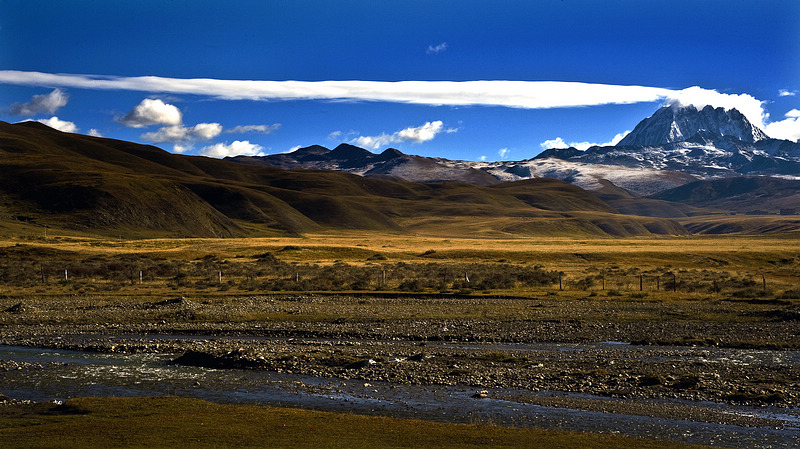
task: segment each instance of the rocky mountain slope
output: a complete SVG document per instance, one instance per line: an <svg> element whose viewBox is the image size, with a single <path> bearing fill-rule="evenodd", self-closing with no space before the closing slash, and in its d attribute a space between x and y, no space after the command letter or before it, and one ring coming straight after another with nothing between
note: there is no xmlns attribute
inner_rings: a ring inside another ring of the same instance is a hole
<svg viewBox="0 0 800 449"><path fill-rule="evenodd" d="M668 176L673 182L686 183L697 180L744 176L800 176L800 143L768 138L760 129L753 125L738 111L708 106L699 110L692 106L682 107L668 106L660 109L650 117L641 122L615 146L596 146L583 151L572 148L545 151L534 159L540 161L548 160L551 164L558 165L563 161L581 165L581 172L593 172L591 165L615 166L629 177L640 178L640 186L634 186L623 178L618 181L629 183L632 192L640 194L651 194L674 187L666 183L659 187L657 180L664 178L667 172L678 172L685 176ZM500 166L493 167L494 172L513 172L513 167ZM611 181L620 178L620 174L610 173L607 179ZM662 175L654 175L651 170L661 171Z"/></svg>
<svg viewBox="0 0 800 449"><path fill-rule="evenodd" d="M745 116L735 109L714 108L710 106L706 106L700 110L691 105L683 107L672 105L661 108L649 118L642 121L626 136L619 142L617 146L656 146L679 142L687 140L702 130L706 131L715 135L732 137L743 142L752 143L768 139L765 133L750 123Z"/></svg>
<svg viewBox="0 0 800 449"><path fill-rule="evenodd" d="M596 192L620 187L634 196L648 196L697 181L744 176L779 176L800 179L800 143L770 138L738 111L708 106L698 109L693 106L667 106L658 110L650 117L643 120L615 146L595 146L583 151L572 148L546 150L534 158L520 161L482 162L460 161L406 155L392 148L378 154L344 143L333 150L318 146L303 148L292 153L259 157L235 157L233 161L286 168L307 168L325 170L341 170L365 176L387 177L417 182L459 181L482 185L544 177L559 179Z"/></svg>
<svg viewBox="0 0 800 449"><path fill-rule="evenodd" d="M390 148L377 155L365 149L348 144L342 143L333 150L317 145L298 149L292 152L265 156L239 156L228 158L233 161L254 165L269 166L287 169L294 168L302 168L316 170L330 170L345 171L363 176L379 177L417 182L462 182L479 185L492 185L501 182L497 178L475 167L465 166L455 166L442 159L430 158L405 154L396 149Z"/></svg>

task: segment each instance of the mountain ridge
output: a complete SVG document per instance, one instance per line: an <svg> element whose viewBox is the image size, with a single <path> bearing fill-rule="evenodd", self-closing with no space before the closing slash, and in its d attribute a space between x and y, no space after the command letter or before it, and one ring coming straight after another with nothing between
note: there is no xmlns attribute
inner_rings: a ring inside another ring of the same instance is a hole
<svg viewBox="0 0 800 449"><path fill-rule="evenodd" d="M152 237L239 237L255 235L286 235L344 229L485 236L506 236L531 234L621 236L659 234L686 234L686 230L674 220L621 214L598 197L578 187L553 179L534 179L486 186L464 183L423 183L400 182L339 172L252 166L231 161L169 153L156 147L112 139L65 133L38 125L0 124L0 222L0 232L7 234L16 229L63 229L117 236ZM318 147L304 153L328 154ZM446 220L449 226L442 228L440 220Z"/></svg>
<svg viewBox="0 0 800 449"><path fill-rule="evenodd" d="M687 108L684 112L661 109L640 123L640 135L653 139L652 129L663 130L671 142L653 146L627 145L595 146L583 151L574 148L546 150L537 157L521 161L473 162L409 155L391 147L378 154L345 142L332 150L317 144L285 154L218 159L169 153L154 146L61 132L38 123L0 124L0 230L4 219L20 220L35 225L142 235L184 235L217 237L314 232L335 229L356 229L395 232L474 232L480 222L485 235L530 233L611 235L680 234L688 232L677 220L696 232L738 232L800 229L800 220L769 220L766 226L716 226L713 214L790 213L800 208L800 143L764 138L750 126L742 114L718 108ZM736 197L718 193L727 189L736 189ZM738 137L752 134L752 143ZM688 117L677 126L676 116Z"/></svg>
<svg viewBox="0 0 800 449"><path fill-rule="evenodd" d="M614 146L594 146L584 151L573 148L559 148L547 149L531 159L518 161L480 162L451 160L408 155L390 148L379 155L346 143L338 146L347 150L330 150L317 146L313 160L305 156L306 148L293 153L255 157L235 157L230 159L238 162L287 168L305 168L323 170L342 170L364 176L378 176L388 179L402 179L415 182L457 181L484 185L540 177L554 177L590 190L602 189L607 181L636 195L646 196L699 180L723 177L761 175L800 176L800 143L770 138L736 109L671 105L663 107L637 124L635 129Z"/></svg>

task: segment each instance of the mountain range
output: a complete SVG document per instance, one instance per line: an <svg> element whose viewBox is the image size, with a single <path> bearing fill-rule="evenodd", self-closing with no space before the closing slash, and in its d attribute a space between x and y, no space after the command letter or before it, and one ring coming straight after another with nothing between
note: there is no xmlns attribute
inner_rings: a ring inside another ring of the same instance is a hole
<svg viewBox="0 0 800 449"><path fill-rule="evenodd" d="M205 157L173 154L153 146L58 131L36 122L0 123L0 235L41 235L49 228L84 234L136 237L225 237L282 235L335 230L372 230L386 232L484 236L537 235L582 235L619 236L659 234L686 234L684 226L669 218L640 216L621 213L597 196L575 186L550 178L534 179L485 186L466 183L421 183L365 177L339 171L318 171L256 166Z"/></svg>
<svg viewBox="0 0 800 449"><path fill-rule="evenodd" d="M560 179L588 190L603 190L610 184L639 196L651 195L699 180L744 176L781 176L800 179L800 143L770 138L737 110L711 107L677 106L664 106L641 122L615 146L594 146L584 151L575 148L549 149L531 159L518 161L482 162L461 161L406 155L395 149L388 149L378 154L344 143L332 150L317 145L300 149L290 153L256 157L232 157L237 162L286 168L306 168L320 170L341 170L365 176L388 177L417 182L433 182L450 181L487 185L502 182L545 177Z"/></svg>
<svg viewBox="0 0 800 449"><path fill-rule="evenodd" d="M332 150L316 145L289 153L260 157L237 157L226 160L174 154L153 146L58 131L37 122L0 123L0 235L36 235L49 227L78 233L136 237L224 237L284 235L347 229L448 236L590 235L617 236L664 234L800 231L800 219L792 215L800 208L800 181L793 177L800 157L797 143L770 139L736 111L665 107L643 121L615 147L551 149L530 160L483 163L407 155L390 148L378 154L345 143Z"/></svg>

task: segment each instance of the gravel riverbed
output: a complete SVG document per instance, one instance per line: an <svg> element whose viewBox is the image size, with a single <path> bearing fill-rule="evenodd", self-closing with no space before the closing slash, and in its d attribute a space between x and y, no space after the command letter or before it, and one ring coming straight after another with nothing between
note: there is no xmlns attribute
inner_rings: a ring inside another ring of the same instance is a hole
<svg viewBox="0 0 800 449"><path fill-rule="evenodd" d="M622 301L593 302L563 301L559 303L531 302L528 316L516 320L392 317L345 316L334 319L250 319L242 322L241 316L265 309L295 310L299 314L326 309L324 300L262 298L243 298L232 311L229 304L204 303L183 298L160 302L120 303L107 302L93 308L79 302L61 314L70 318L66 324L50 318L59 311L44 303L24 305L4 314L0 330L0 344L109 353L173 353L173 363L214 368L266 370L315 377L437 387L461 386L475 392L475 400L488 397L526 403L594 411L743 425L781 427L786 421L717 411L711 404L778 408L797 418L800 405L800 352L798 348L798 321L776 319L723 322L682 319L602 320L603 312L611 316L658 308L651 304L629 304ZM1 360L0 371L15 369L41 369L9 360ZM558 307L558 314L536 317L537 309ZM452 307L471 307L470 300L458 300ZM699 305L688 303L686 312ZM44 324L33 323L38 315ZM755 312L743 307L742 314ZM237 313L237 320L225 320Z"/></svg>

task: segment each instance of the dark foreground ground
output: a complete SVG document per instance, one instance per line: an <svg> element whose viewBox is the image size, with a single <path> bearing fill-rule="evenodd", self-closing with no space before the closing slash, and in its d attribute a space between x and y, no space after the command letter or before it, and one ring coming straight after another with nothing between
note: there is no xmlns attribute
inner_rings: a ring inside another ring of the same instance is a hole
<svg viewBox="0 0 800 449"><path fill-rule="evenodd" d="M215 368L264 370L318 377L409 385L460 386L474 391L476 399L491 397L527 403L600 411L753 426L782 424L766 418L718 412L702 404L713 403L777 407L797 416L800 403L800 320L797 306L789 301L714 301L617 297L571 298L548 295L532 299L441 297L256 296L229 298L174 298L156 301L126 298L42 298L20 302L9 297L1 307L0 344L111 353L172 353L177 364ZM0 370L35 370L41 367L2 359ZM682 399L688 402L668 402L660 399Z"/></svg>
<svg viewBox="0 0 800 449"><path fill-rule="evenodd" d="M487 425L469 425L268 407L239 405L220 405L197 400L172 398L84 398L71 400L61 405L39 404L0 406L0 436L4 447L58 447L67 448L148 447L188 447L197 448L238 447L311 448L369 448L398 447L421 448L433 447L444 448L511 447L520 448L575 448L590 449L613 448L659 449L700 448L694 445L571 432L513 428Z"/></svg>

